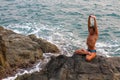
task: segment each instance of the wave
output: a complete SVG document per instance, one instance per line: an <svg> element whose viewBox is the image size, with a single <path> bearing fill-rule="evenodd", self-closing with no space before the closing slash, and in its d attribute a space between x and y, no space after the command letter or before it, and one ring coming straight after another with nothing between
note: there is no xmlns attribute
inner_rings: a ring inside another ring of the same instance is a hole
<svg viewBox="0 0 120 80"><path fill-rule="evenodd" d="M2 79L3 80L15 80L17 77L18 76L26 74L28 74L38 71L38 72L42 69L38 66L41 66L42 62L41 64L41 60L40 62L33 66L30 70L20 69L18 71L16 75L15 73L15 76L10 77Z"/></svg>
<svg viewBox="0 0 120 80"><path fill-rule="evenodd" d="M120 47L119 43L116 41L110 41L108 42L101 42L96 44L98 52L99 52L99 54L107 57L111 57L117 54L119 54L115 52L119 51L119 47Z"/></svg>

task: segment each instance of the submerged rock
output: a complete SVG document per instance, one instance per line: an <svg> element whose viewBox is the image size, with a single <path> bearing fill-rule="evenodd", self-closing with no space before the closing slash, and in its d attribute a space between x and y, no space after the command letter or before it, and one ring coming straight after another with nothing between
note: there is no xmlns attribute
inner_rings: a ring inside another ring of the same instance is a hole
<svg viewBox="0 0 120 80"><path fill-rule="evenodd" d="M90 62L88 62L85 60L85 56L83 55L79 55L75 54L71 57L67 57L63 55L61 55L57 57L52 57L48 64L45 67L41 72L36 72L31 74L27 74L22 76L20 76L15 80L120 80L120 66L119 61L120 63L120 58L118 57L108 58L100 56L98 56Z"/></svg>
<svg viewBox="0 0 120 80"><path fill-rule="evenodd" d="M7 74L14 73L14 71L18 68L26 68L30 66L34 63L39 59L41 59L44 52L49 53L49 52L54 53L58 53L59 51L59 50L56 45L53 44L47 41L40 38L37 38L33 35L26 36L24 35L18 34L10 30L5 29L2 27L0 27L0 78L1 80L1 77L5 77L9 75Z"/></svg>

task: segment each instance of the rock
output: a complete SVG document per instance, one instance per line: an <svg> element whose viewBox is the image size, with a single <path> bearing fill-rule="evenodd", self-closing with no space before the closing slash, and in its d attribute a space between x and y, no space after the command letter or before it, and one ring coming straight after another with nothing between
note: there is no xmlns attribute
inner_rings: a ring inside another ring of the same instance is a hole
<svg viewBox="0 0 120 80"><path fill-rule="evenodd" d="M47 64L44 69L40 72L33 73L31 74L27 74L23 76L19 76L16 80L120 80L120 65L119 63L120 59L119 57L109 58L104 57L100 56L98 56L90 62L88 62L85 60L85 56L83 55L79 55L75 54L71 57L67 57L63 55L61 55L57 57L52 57L50 61Z"/></svg>
<svg viewBox="0 0 120 80"><path fill-rule="evenodd" d="M3 40L1 34L0 36L0 62L1 66L5 67L9 66L7 63L6 54L5 56L6 50L5 41Z"/></svg>
<svg viewBox="0 0 120 80"><path fill-rule="evenodd" d="M50 53L48 52L55 53L59 53L60 52L56 45L53 44L41 38L38 39L38 37L37 39L35 35L29 35L29 36L31 39L41 45L40 46L40 47L44 53Z"/></svg>
<svg viewBox="0 0 120 80"><path fill-rule="evenodd" d="M59 51L59 50L56 45L53 44L47 41L40 38L37 38L33 35L27 36L19 34L16 33L10 30L5 29L2 27L0 27L0 78L2 77L6 77L8 73L9 75L10 73L10 72L14 73L16 69L19 68L26 68L31 66L39 59L41 59L44 52L58 53ZM2 76L2 73L6 73L4 74Z"/></svg>

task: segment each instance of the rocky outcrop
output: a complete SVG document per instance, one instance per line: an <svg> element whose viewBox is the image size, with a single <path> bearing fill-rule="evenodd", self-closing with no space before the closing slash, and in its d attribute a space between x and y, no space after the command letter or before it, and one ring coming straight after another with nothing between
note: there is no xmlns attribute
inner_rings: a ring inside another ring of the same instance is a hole
<svg viewBox="0 0 120 80"><path fill-rule="evenodd" d="M2 27L0 27L0 78L3 77L7 76L9 74L14 73L14 71L18 68L25 68L30 66L37 61L37 60L42 58L42 55L44 52L49 53L49 52L54 53L58 53L59 51L59 50L56 45L53 44L45 40L40 38L36 38L36 36L32 35L27 36L19 34L16 33L10 30L5 29Z"/></svg>
<svg viewBox="0 0 120 80"><path fill-rule="evenodd" d="M83 55L79 55L75 54L71 57L67 57L63 55L61 55L57 57L52 57L51 59L44 69L40 72L38 72L30 74L23 75L22 77L19 77L15 80L120 80L120 66L119 61L120 63L120 59L119 57L105 58L107 57L98 56L90 62L88 62L85 60L85 56Z"/></svg>
<svg viewBox="0 0 120 80"><path fill-rule="evenodd" d="M35 37L37 36L34 35L29 35L29 36L32 40L33 41L38 43L39 44L41 45L39 47L42 49L43 53L49 53L47 52L55 53L59 53L59 49L53 44L52 44L49 42L40 38L39 39Z"/></svg>

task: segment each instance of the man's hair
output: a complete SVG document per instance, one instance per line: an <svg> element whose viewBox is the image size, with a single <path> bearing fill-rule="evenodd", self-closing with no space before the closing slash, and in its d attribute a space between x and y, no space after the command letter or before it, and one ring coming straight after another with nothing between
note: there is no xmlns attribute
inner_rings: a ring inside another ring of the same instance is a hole
<svg viewBox="0 0 120 80"><path fill-rule="evenodd" d="M95 28L93 24L90 28L94 30L92 31L95 31Z"/></svg>

